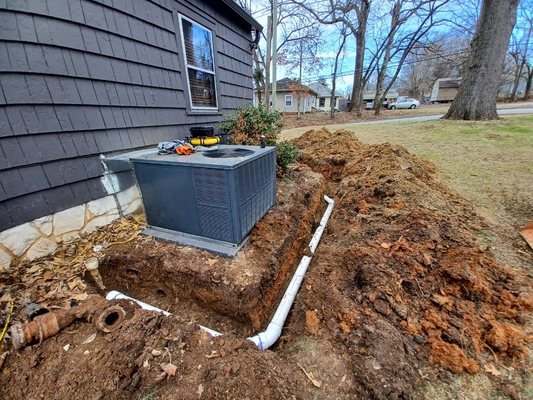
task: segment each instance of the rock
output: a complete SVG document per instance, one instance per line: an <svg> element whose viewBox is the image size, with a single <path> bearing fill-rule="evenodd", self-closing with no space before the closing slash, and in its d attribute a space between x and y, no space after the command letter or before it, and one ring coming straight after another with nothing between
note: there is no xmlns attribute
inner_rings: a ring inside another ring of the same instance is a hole
<svg viewBox="0 0 533 400"><path fill-rule="evenodd" d="M53 228L52 219L53 219L52 215L50 215L34 220L33 223L44 235L48 236L52 234Z"/></svg>
<svg viewBox="0 0 533 400"><path fill-rule="evenodd" d="M415 341L419 344L425 344L427 341L426 337L422 335L415 335L414 337Z"/></svg>
<svg viewBox="0 0 533 400"><path fill-rule="evenodd" d="M21 225L8 229L0 233L0 243L13 253L16 257L23 255L26 250L42 235L28 223L26 223Z"/></svg>
<svg viewBox="0 0 533 400"><path fill-rule="evenodd" d="M113 214L111 215L107 215L96 217L89 221L85 226L82 231L82 234L88 234L93 232L98 228L106 225L118 218L118 214Z"/></svg>
<svg viewBox="0 0 533 400"><path fill-rule="evenodd" d="M80 238L79 232L77 231L73 231L60 236L60 241L66 243L70 243Z"/></svg>
<svg viewBox="0 0 533 400"><path fill-rule="evenodd" d="M113 196L108 196L103 198L92 201L87 203L87 207L90 212L95 216L100 216L109 212L109 211L116 210L117 206Z"/></svg>
<svg viewBox="0 0 533 400"><path fill-rule="evenodd" d="M392 306L397 315L402 319L406 319L408 315L408 307L405 305L396 303Z"/></svg>
<svg viewBox="0 0 533 400"><path fill-rule="evenodd" d="M374 308L381 314L385 316L386 316L390 315L391 311L391 310L387 303L384 301L380 299L377 299L374 304Z"/></svg>
<svg viewBox="0 0 533 400"><path fill-rule="evenodd" d="M317 333L320 326L320 320L318 316L318 314L316 310L307 310L305 313L306 323L305 321L306 332L307 334L314 335Z"/></svg>
<svg viewBox="0 0 533 400"><path fill-rule="evenodd" d="M30 247L26 254L26 258L31 261L32 261L38 258L52 254L58 247L56 242L47 238L41 238Z"/></svg>
<svg viewBox="0 0 533 400"><path fill-rule="evenodd" d="M10 268L12 260L12 258L7 252L2 249L0 249L0 271L5 270L3 271L7 271Z"/></svg>
<svg viewBox="0 0 533 400"><path fill-rule="evenodd" d="M125 190L119 192L118 191L116 195L119 205L122 207L128 204L129 204L140 197L140 194L138 189L137 186L133 186Z"/></svg>
<svg viewBox="0 0 533 400"><path fill-rule="evenodd" d="M85 220L85 205L81 205L53 214L53 231L54 235L60 235L67 232L78 231L83 228Z"/></svg>

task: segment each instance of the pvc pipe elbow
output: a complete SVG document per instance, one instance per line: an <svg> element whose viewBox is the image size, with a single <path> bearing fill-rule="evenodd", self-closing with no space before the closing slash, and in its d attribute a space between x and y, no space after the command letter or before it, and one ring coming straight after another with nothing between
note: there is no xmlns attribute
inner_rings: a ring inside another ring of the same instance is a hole
<svg viewBox="0 0 533 400"><path fill-rule="evenodd" d="M272 346L279 338L281 335L282 329L279 325L274 323L270 323L266 330L252 337L247 339L255 343L259 350L265 350Z"/></svg>

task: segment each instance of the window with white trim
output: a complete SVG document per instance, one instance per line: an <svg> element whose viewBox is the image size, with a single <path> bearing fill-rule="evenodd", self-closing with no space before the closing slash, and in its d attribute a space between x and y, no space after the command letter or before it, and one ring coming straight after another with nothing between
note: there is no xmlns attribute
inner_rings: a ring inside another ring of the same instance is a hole
<svg viewBox="0 0 533 400"><path fill-rule="evenodd" d="M292 107L293 97L292 95L285 95L285 106L288 107Z"/></svg>
<svg viewBox="0 0 533 400"><path fill-rule="evenodd" d="M186 71L186 75L189 88L190 103L192 109L217 109L217 93L215 75L215 69L212 32L208 29L193 21L181 15L179 15L180 20L181 34Z"/></svg>

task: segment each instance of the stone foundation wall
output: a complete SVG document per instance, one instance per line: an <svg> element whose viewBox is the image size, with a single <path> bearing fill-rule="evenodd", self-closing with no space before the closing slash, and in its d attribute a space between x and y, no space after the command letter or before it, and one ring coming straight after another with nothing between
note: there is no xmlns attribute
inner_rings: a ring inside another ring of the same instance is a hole
<svg viewBox="0 0 533 400"><path fill-rule="evenodd" d="M60 243L67 243L88 234L120 217L136 213L142 211L142 204L138 188L134 185L127 189L91 202L58 212L0 232L0 272L8 270L13 262L17 260L33 260L54 253Z"/></svg>

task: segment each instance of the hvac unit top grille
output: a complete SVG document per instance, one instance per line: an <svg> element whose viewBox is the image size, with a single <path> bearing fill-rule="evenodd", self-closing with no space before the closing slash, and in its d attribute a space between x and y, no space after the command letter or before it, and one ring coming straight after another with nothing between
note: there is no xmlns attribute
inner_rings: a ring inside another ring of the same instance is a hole
<svg viewBox="0 0 533 400"><path fill-rule="evenodd" d="M220 145L218 151L210 154L197 153L187 156L153 154L132 159L137 179L141 190L148 223L152 228L161 228L237 245L242 241L253 227L275 203L276 189L275 183L276 171L275 148L271 147L262 148L255 146L236 146Z"/></svg>

